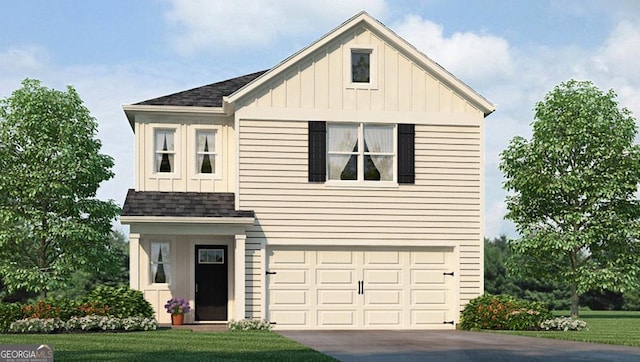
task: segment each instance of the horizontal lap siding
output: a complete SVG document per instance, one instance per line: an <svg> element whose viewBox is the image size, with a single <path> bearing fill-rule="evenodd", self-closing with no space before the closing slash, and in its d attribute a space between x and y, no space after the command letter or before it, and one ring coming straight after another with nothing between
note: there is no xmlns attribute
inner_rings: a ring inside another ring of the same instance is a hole
<svg viewBox="0 0 640 362"><path fill-rule="evenodd" d="M481 152L479 127L465 127L416 125L416 185L401 185L396 188L338 188L307 182L307 121L275 121L241 120L239 144L240 150L240 180L239 205L242 210L255 210L257 222L247 233L247 247L260 245L261 241L266 239L268 243L302 243L311 245L339 241L365 241L401 245L405 242L431 241L435 244L446 242L460 243L460 297L463 304L481 292L481 202ZM260 301L255 290L248 301L248 310L258 310ZM250 275L261 279L261 273L252 271ZM247 285L259 285L248 278Z"/></svg>

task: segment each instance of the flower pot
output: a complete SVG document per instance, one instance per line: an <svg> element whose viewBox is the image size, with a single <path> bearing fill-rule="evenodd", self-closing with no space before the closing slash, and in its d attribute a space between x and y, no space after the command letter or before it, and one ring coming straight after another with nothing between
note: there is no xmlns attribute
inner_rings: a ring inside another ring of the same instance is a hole
<svg viewBox="0 0 640 362"><path fill-rule="evenodd" d="M171 317L172 321L172 325L183 325L184 323L184 314L172 314Z"/></svg>

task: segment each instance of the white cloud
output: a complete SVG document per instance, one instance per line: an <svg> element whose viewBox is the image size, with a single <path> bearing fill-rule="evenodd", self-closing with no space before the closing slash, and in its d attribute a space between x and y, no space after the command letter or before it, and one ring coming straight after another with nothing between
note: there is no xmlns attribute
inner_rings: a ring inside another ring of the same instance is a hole
<svg viewBox="0 0 640 362"><path fill-rule="evenodd" d="M12 47L0 52L0 69L5 69L5 70L14 68L32 70L38 70L43 68L49 60L48 52L44 48L37 46L22 46L20 47Z"/></svg>
<svg viewBox="0 0 640 362"><path fill-rule="evenodd" d="M259 0L239 3L226 0L170 0L170 8L165 15L169 22L176 26L178 32L172 41L175 47L181 54L192 54L203 51L207 52L232 49L248 49L253 47L266 48L281 40L303 37L321 30L327 31L362 10L366 10L373 15L384 12L385 5L383 0L356 0L348 1L336 0L314 1L284 0L279 1Z"/></svg>
<svg viewBox="0 0 640 362"><path fill-rule="evenodd" d="M455 33L449 37L444 36L442 26L416 15L408 15L398 23L392 26L397 33L455 75L464 81L478 84L505 78L513 75L514 67L509 44L505 39L487 34L479 34L471 32Z"/></svg>

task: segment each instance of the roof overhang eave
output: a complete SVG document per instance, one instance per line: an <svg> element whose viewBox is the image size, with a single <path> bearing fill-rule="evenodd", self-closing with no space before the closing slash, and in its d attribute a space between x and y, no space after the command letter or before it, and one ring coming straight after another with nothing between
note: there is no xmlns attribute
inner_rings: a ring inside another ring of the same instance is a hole
<svg viewBox="0 0 640 362"><path fill-rule="evenodd" d="M133 130L134 128L135 115L140 113L155 114L191 114L189 115L198 114L208 114L223 115L227 114L225 111L225 107L209 107L187 106L154 105L138 105L135 104L131 105L123 105L122 107Z"/></svg>
<svg viewBox="0 0 640 362"><path fill-rule="evenodd" d="M136 224L168 223L183 224L208 224L231 225L254 225L254 217L192 217L170 216L120 216L120 222L127 225Z"/></svg>

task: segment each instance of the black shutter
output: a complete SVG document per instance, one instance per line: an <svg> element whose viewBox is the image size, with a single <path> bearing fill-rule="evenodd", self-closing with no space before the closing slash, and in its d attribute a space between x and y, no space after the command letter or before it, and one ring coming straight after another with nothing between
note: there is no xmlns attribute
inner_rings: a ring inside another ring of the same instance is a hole
<svg viewBox="0 0 640 362"><path fill-rule="evenodd" d="M398 183L403 184L415 184L415 124L398 124Z"/></svg>
<svg viewBox="0 0 640 362"><path fill-rule="evenodd" d="M308 158L309 162L308 169L308 178L309 182L326 182L326 122L322 121L308 121L308 128L309 133L308 144Z"/></svg>

